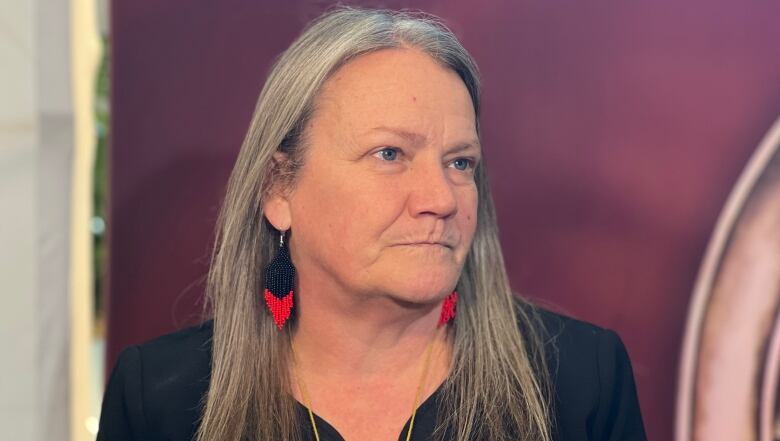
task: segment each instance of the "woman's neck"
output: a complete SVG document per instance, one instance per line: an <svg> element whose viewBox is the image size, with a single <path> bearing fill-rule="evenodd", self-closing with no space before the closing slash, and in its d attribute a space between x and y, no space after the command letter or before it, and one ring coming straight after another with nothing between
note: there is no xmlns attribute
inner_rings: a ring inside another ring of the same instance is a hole
<svg viewBox="0 0 780 441"><path fill-rule="evenodd" d="M448 361L451 351L451 343L444 329L437 333L437 325L440 313L441 302L428 305L416 305L404 304L384 296L366 297L342 295L331 296L321 290L312 295L303 290L296 297L296 327L292 338L298 364L306 371L311 367L335 377L371 379L385 376L391 373L398 375L408 370L416 371L430 342L433 346L434 353L446 356Z"/></svg>

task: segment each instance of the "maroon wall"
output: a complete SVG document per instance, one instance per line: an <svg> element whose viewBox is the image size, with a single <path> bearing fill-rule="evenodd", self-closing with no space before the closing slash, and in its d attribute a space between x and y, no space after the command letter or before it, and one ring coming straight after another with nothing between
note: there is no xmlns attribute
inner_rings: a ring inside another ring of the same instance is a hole
<svg viewBox="0 0 780 441"><path fill-rule="evenodd" d="M722 204L755 145L780 111L780 2L752 0L563 1L487 1L351 2L368 6L413 7L444 16L478 61L484 75L484 137L508 267L516 289L561 311L619 331L632 357L649 438L671 440L678 356L690 293L702 254ZM214 222L225 183L271 61L328 2L316 1L146 1L112 2L112 140L110 164L108 365L112 366L117 350L197 319Z"/></svg>

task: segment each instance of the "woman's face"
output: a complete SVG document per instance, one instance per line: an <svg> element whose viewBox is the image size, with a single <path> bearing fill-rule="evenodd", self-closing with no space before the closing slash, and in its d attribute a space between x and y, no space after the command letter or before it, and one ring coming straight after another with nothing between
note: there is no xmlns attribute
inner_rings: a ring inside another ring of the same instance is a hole
<svg viewBox="0 0 780 441"><path fill-rule="evenodd" d="M443 67L417 49L385 49L358 57L340 68L323 86L307 131L305 157L292 191L270 208L274 215L281 211L291 230L291 251L302 285L361 295L386 295L401 301L428 302L440 299L455 288L475 231L478 196L473 174L481 152L476 130L474 109L467 89L456 73Z"/></svg>

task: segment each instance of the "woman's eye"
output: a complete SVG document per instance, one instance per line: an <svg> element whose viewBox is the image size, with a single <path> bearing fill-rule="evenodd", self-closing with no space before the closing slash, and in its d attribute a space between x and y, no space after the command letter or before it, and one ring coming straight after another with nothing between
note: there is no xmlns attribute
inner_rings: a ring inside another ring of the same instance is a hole
<svg viewBox="0 0 780 441"><path fill-rule="evenodd" d="M399 152L398 149L394 148L387 147L377 152L377 153L382 160L389 161L395 161L398 157Z"/></svg>
<svg viewBox="0 0 780 441"><path fill-rule="evenodd" d="M465 158L457 158L459 159L455 159L452 163L452 166L456 169L462 171L466 171L472 168L473 168L473 161L469 159Z"/></svg>

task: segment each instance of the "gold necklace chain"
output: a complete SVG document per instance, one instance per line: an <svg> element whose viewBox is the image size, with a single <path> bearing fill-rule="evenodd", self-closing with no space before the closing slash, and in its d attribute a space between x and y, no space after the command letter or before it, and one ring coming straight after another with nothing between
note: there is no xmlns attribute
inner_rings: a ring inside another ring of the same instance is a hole
<svg viewBox="0 0 780 441"><path fill-rule="evenodd" d="M431 355L435 336L427 346L422 375L416 391L410 422L406 437L406 441L410 441L415 419L417 408L424 388L425 382L429 368ZM296 379L304 401L304 404L307 409L310 421L315 437L315 441L320 441L318 430L316 424L305 384L297 368L296 353L292 343L292 338L290 338L290 342L293 355L293 362Z"/></svg>

